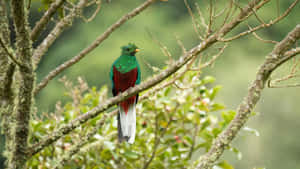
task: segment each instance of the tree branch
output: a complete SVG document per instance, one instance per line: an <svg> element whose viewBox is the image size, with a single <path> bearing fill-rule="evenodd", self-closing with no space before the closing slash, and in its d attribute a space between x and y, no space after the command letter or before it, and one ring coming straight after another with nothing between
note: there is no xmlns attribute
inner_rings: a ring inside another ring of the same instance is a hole
<svg viewBox="0 0 300 169"><path fill-rule="evenodd" d="M75 56L71 59L65 62L56 68L47 75L37 86L34 93L35 95L48 84L49 81L51 80L63 71L78 62L98 46L106 39L107 39L112 32L123 24L130 19L136 16L145 9L152 4L156 0L148 0L142 4L141 5L122 17L115 23L112 25L101 35L91 44L80 52L79 54Z"/></svg>
<svg viewBox="0 0 300 169"><path fill-rule="evenodd" d="M27 11L25 8L24 0L11 0L12 16L14 22L14 26L16 34L16 52L19 57L20 62L24 64L25 66L20 67L19 72L20 72L19 83L18 102L16 110L16 120L13 132L14 140L13 138L14 143L12 147L13 148L12 153L11 160L9 160L8 168L13 168L20 169L24 168L27 158L28 137L29 129L29 122L31 114L32 94L34 82L34 77L32 67L32 43L29 35L28 16Z"/></svg>
<svg viewBox="0 0 300 169"><path fill-rule="evenodd" d="M202 52L209 47L215 43L216 43L218 38L224 36L241 22L243 18L248 16L251 12L251 8L255 7L261 0L252 0L247 7L242 10L240 14L229 23L224 25L218 32L210 36L198 45L191 49L183 55L176 61L166 69L148 80L134 87L129 89L115 97L109 99L100 105L97 106L93 109L82 115L81 115L69 123L63 126L56 130L41 141L31 146L28 150L29 156L33 155L37 153L47 146L51 144L60 138L64 135L67 134L77 127L84 123L90 119L95 117L104 111L123 100L132 96L140 92L150 88L161 82L177 71L195 56Z"/></svg>
<svg viewBox="0 0 300 169"><path fill-rule="evenodd" d="M55 13L59 7L61 7L65 0L56 0L56 1L52 3L48 10L44 13L43 17L37 22L31 33L30 37L32 41L35 41L38 37L43 29L45 28L47 24Z"/></svg>
<svg viewBox="0 0 300 169"><path fill-rule="evenodd" d="M88 3L88 0L80 0L79 2L72 10L69 14L58 22L53 29L43 41L34 51L33 57L34 65L37 66L37 65L40 61L41 57L46 53L48 49L54 42L57 38L64 30L72 25L72 22L73 20L81 9L85 7L86 3ZM36 29L40 29L42 28L38 28Z"/></svg>
<svg viewBox="0 0 300 169"><path fill-rule="evenodd" d="M271 26L277 23L283 19L289 14L299 1L300 0L295 0L283 14L274 19L274 21L272 20L268 22L270 23L264 24L260 24L260 25L248 30L238 34L230 38L223 39L219 39L219 41L226 42L227 42L238 39L249 34L257 31L263 28L266 28Z"/></svg>
<svg viewBox="0 0 300 169"><path fill-rule="evenodd" d="M4 41L3 42L1 35L0 38L0 45L4 50L14 64L18 65L20 67L26 66L24 65L18 60L17 59L13 52L11 51L13 50L9 50L9 49L6 45Z"/></svg>
<svg viewBox="0 0 300 169"><path fill-rule="evenodd" d="M11 125L14 120L13 112L15 95L14 89L12 86L13 82L13 78L15 70L15 64L11 62L7 56L6 48L0 47L0 103L0 119L1 119L0 123L1 129L0 133L3 133L5 136L5 147L6 153L0 152L4 156L6 157L5 168L8 163L9 157L11 156L12 146L14 144L11 144L13 140L12 135L12 125ZM0 3L1 8L0 9L0 37L2 37L3 44L10 45L10 32L8 22L8 14L5 1L1 0Z"/></svg>
<svg viewBox="0 0 300 169"><path fill-rule="evenodd" d="M264 63L260 67L255 79L252 83L247 95L237 109L237 113L235 117L231 122L227 128L220 134L218 136L214 141L208 153L200 157L199 161L200 161L196 168L201 169L210 169L223 153L225 148L228 146L235 137L239 131L244 125L247 121L250 115L256 104L259 100L263 89L271 73L279 66L286 61L291 58L290 55L283 55L300 37L300 24L298 24L283 40L276 45L271 53L267 57Z"/></svg>

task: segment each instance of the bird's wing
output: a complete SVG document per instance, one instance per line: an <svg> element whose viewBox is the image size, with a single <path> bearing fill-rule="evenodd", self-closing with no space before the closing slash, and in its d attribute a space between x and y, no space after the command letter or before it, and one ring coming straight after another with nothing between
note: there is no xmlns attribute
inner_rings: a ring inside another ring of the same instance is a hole
<svg viewBox="0 0 300 169"><path fill-rule="evenodd" d="M141 76L140 67L138 63L137 64L137 79L135 83L136 84L140 84L141 80Z"/></svg>
<svg viewBox="0 0 300 169"><path fill-rule="evenodd" d="M114 82L113 78L114 80L114 72L113 74L114 66L115 65L114 63L111 67L110 72L110 77L112 84L112 90L113 96L116 96L117 94L115 90Z"/></svg>

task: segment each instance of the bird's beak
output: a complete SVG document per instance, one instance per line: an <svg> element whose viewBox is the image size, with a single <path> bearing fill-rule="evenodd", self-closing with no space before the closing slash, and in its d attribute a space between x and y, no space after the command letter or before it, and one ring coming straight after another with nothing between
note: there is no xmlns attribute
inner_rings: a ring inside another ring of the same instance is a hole
<svg viewBox="0 0 300 169"><path fill-rule="evenodd" d="M135 49L135 52L139 52L141 50L139 49Z"/></svg>

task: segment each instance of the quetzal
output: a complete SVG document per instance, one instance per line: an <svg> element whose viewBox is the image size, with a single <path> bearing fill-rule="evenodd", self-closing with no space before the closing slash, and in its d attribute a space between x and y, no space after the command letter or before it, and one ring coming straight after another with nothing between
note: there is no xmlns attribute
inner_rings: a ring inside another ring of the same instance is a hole
<svg viewBox="0 0 300 169"><path fill-rule="evenodd" d="M130 43L126 46L123 46L121 55L113 64L111 68L110 75L112 82L112 94L115 96L131 87L134 87L135 85L140 83L141 79L140 67L136 58L135 55L139 50L135 44ZM131 144L135 141L136 125L136 111L135 107L138 100L138 94L123 101L118 104L118 110L119 110L117 118L118 122L118 136L120 143L124 140Z"/></svg>

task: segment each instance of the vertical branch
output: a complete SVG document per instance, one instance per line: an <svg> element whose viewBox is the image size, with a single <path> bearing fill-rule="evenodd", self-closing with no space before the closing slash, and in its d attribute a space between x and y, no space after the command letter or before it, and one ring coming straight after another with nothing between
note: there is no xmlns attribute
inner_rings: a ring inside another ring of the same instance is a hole
<svg viewBox="0 0 300 169"><path fill-rule="evenodd" d="M207 37L211 34L212 30L213 18L214 13L213 15L213 4L212 0L210 0L209 15L209 20L208 27L206 31L208 31L206 33L206 37Z"/></svg>
<svg viewBox="0 0 300 169"><path fill-rule="evenodd" d="M28 144L29 121L30 119L32 99L32 95L34 80L34 75L32 69L32 46L29 34L28 17L27 11L25 7L24 0L11 0L12 17L14 24L16 35L16 51L18 58L25 66L19 67L19 71L20 75L18 80L20 85L19 84L18 102L16 110L16 123L13 131L14 131L12 150L12 155L7 168L23 169L25 165L27 158L27 154L26 152Z"/></svg>
<svg viewBox="0 0 300 169"><path fill-rule="evenodd" d="M4 154L7 160L11 154L10 155L11 149L11 143L12 139L11 130L11 123L13 120L14 95L14 94L12 86L13 76L15 68L15 64L11 63L8 58L9 58L5 48L0 46L0 118L1 120L0 125L4 134L6 139L5 148L6 153ZM8 22L8 14L6 10L6 5L4 0L0 0L0 36L5 46L10 46L10 41L9 36L10 34Z"/></svg>

